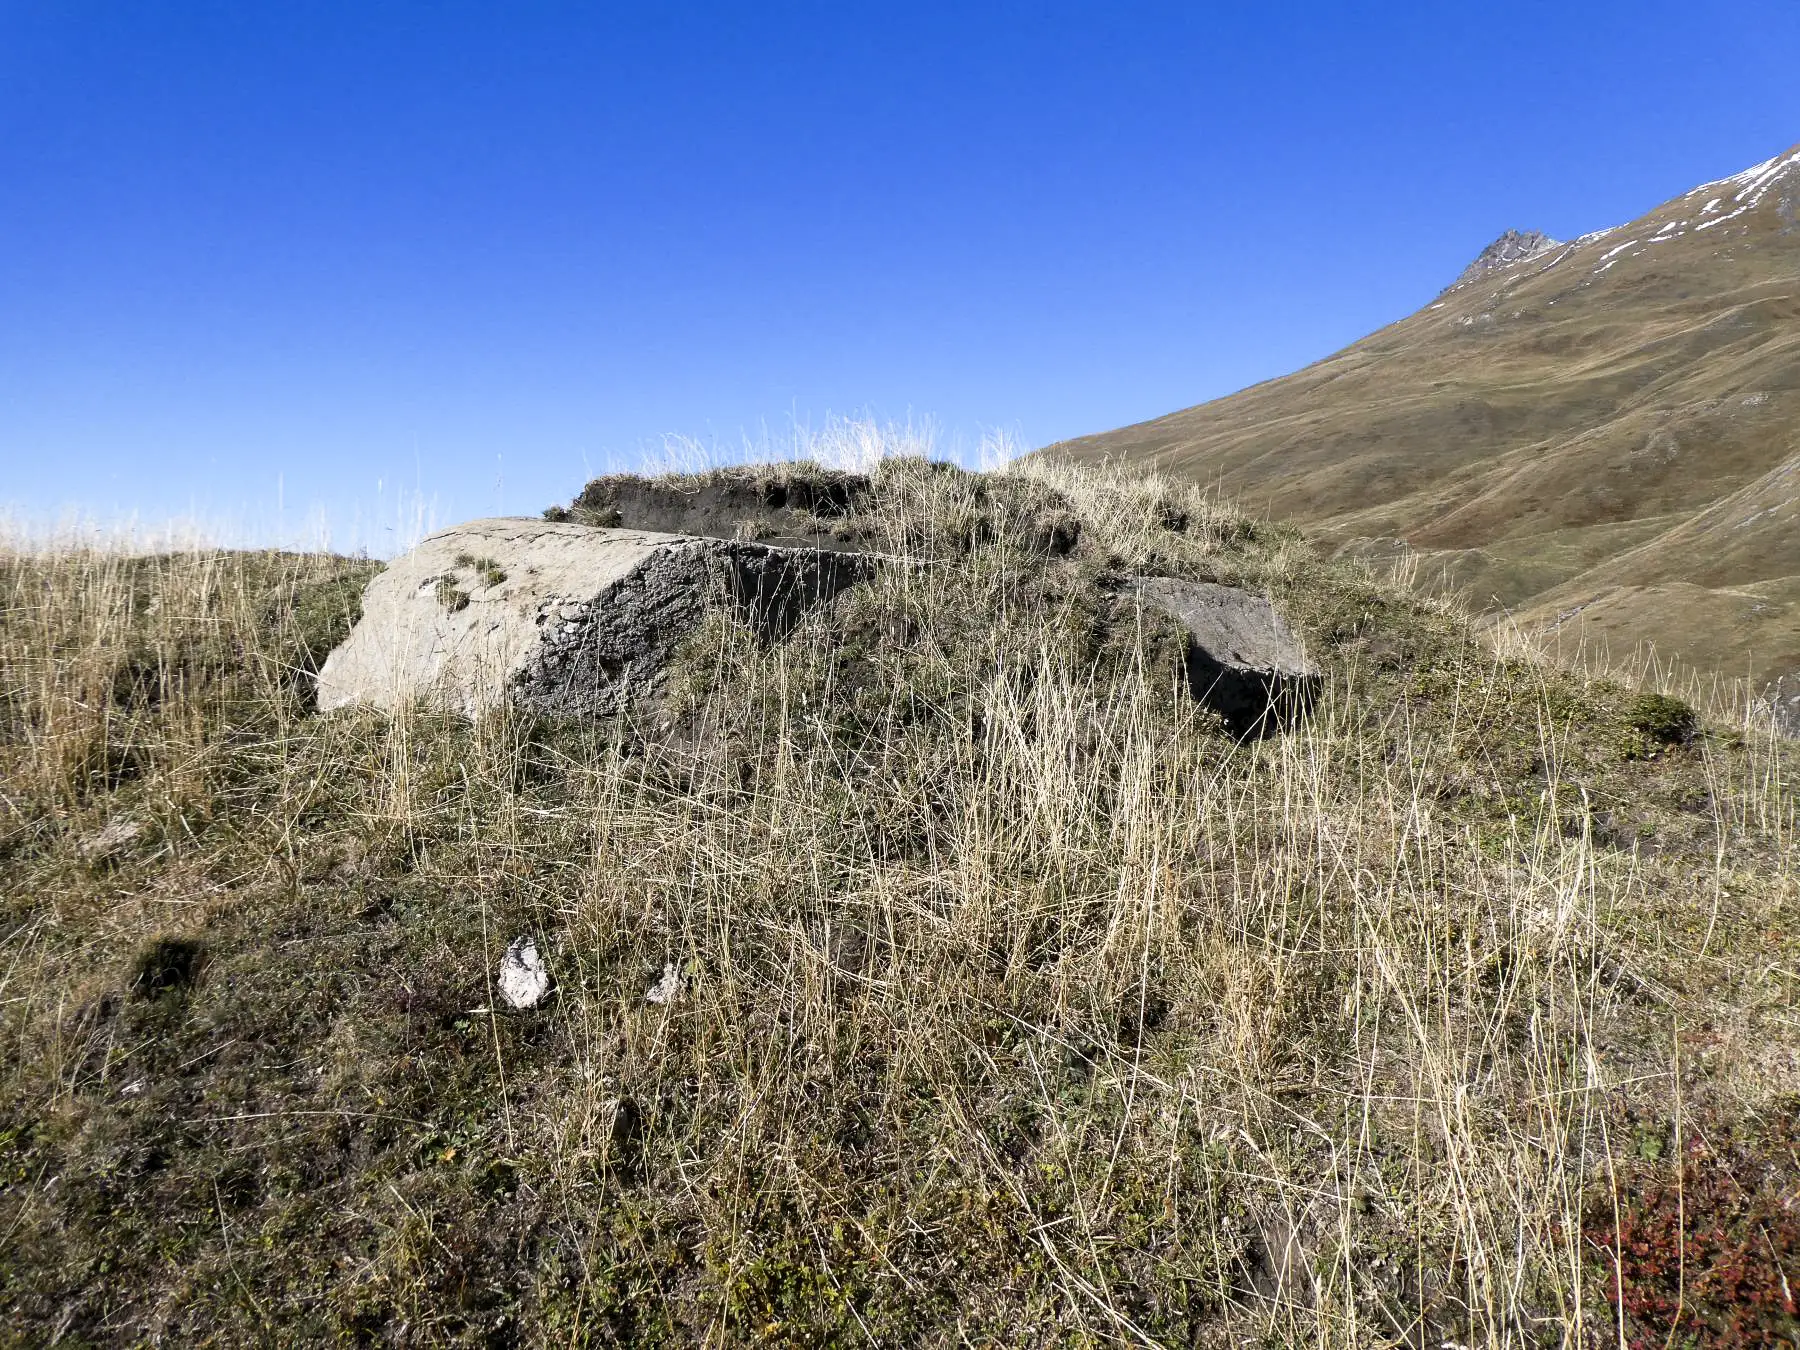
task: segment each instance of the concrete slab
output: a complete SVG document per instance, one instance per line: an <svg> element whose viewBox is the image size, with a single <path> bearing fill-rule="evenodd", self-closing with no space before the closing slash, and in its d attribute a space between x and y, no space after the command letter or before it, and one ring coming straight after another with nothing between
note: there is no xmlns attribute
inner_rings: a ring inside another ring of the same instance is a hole
<svg viewBox="0 0 1800 1350"><path fill-rule="evenodd" d="M1287 727L1309 709L1319 687L1320 674L1289 625L1268 599L1234 587L1170 578L1136 578L1134 584L1140 603L1162 610L1187 630L1186 674L1191 694L1217 711L1239 735L1261 735Z"/></svg>
<svg viewBox="0 0 1800 1350"><path fill-rule="evenodd" d="M856 556L526 518L498 518L465 523L429 537L374 578L365 590L363 615L346 641L329 655L319 675L318 704L324 710L361 702L392 711L417 698L472 716L510 699L536 711L593 716L613 711L650 686L676 645L699 620L722 586L770 634L785 632L809 606L862 576L865 563Z"/></svg>

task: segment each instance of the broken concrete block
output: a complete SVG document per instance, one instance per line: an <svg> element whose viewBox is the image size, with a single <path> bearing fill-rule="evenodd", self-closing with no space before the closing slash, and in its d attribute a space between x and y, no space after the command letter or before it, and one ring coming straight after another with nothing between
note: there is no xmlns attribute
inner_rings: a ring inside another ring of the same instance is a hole
<svg viewBox="0 0 1800 1350"><path fill-rule="evenodd" d="M522 1010L536 1007L550 991L550 977L533 938L521 935L511 942L502 957L497 982L500 995L510 1007Z"/></svg>
<svg viewBox="0 0 1800 1350"><path fill-rule="evenodd" d="M646 1002L653 1004L672 1004L680 1001L685 989L685 985L678 967L671 961L665 964L661 978L645 993Z"/></svg>
<svg viewBox="0 0 1800 1350"><path fill-rule="evenodd" d="M1319 689L1320 673L1289 626L1266 598L1233 587L1167 578L1137 578L1134 585L1140 603L1163 611L1185 628L1188 639L1184 664L1191 694L1217 711L1238 735L1260 735L1284 728L1309 708Z"/></svg>
<svg viewBox="0 0 1800 1350"><path fill-rule="evenodd" d="M771 637L787 632L808 607L863 576L865 561L854 555L520 518L473 521L431 536L371 580L365 592L363 614L347 640L329 655L317 679L321 710L362 702L392 711L419 697L471 716L509 699L535 711L585 716L618 711L652 684L680 640L693 628L721 587Z"/></svg>

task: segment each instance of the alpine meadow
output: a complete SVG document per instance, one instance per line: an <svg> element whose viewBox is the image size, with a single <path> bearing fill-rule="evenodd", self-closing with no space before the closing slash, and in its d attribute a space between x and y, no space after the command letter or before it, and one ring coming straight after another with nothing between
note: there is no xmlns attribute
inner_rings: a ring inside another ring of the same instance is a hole
<svg viewBox="0 0 1800 1350"><path fill-rule="evenodd" d="M0 561L4 1079L0 1086L0 1290L15 1343L1495 1345L1784 1343L1796 1334L1800 938L1795 756L1761 702L1580 674L1381 573L1171 480L1026 461L986 474L896 455L854 473L799 461L624 483L671 500L759 500L879 564L774 635L720 588L644 696L603 717L556 718L504 701L471 718L412 703L318 712L315 671L352 630L376 563L330 555L14 544ZM1238 731L1189 689L1181 628L1130 589L1137 575L1213 583L1270 596L1322 673L1316 698L1283 725ZM521 935L549 980L541 1001L514 1008L495 982Z"/></svg>
<svg viewBox="0 0 1800 1350"><path fill-rule="evenodd" d="M662 3L0 3L0 1350L1800 1350L1800 64L1796 0L1515 0L1509 4Z"/></svg>

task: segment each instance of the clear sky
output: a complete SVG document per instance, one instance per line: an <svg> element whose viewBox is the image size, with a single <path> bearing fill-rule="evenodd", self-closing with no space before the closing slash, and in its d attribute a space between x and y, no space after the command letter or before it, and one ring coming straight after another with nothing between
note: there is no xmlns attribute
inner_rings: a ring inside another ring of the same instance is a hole
<svg viewBox="0 0 1800 1350"><path fill-rule="evenodd" d="M408 493L423 491L441 520L540 509L676 433L727 446L845 413L934 421L949 453L1000 427L1029 446L1154 416L1300 366L1421 305L1505 227L1539 228L1562 237L1610 224L1800 141L1800 7L1793 0L1358 4L650 4L0 0L0 503L40 522L69 508L153 519L191 512L268 532L324 510L336 541L380 548Z"/></svg>

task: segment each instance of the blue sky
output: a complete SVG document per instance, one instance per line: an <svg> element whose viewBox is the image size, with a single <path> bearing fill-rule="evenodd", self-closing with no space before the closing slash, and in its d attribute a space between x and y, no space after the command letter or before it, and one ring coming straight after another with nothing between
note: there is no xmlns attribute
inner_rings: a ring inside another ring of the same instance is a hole
<svg viewBox="0 0 1800 1350"><path fill-rule="evenodd" d="M71 509L152 520L193 512L268 535L322 511L336 542L380 549L408 494L421 490L440 519L537 510L676 433L729 446L843 413L933 421L950 453L997 427L1032 445L1150 417L1300 366L1425 303L1489 239L1512 225L1567 236L1617 221L1800 141L1800 5L1763 3L1441 5L748 4L170 3L0 0L0 504L39 522Z"/></svg>

